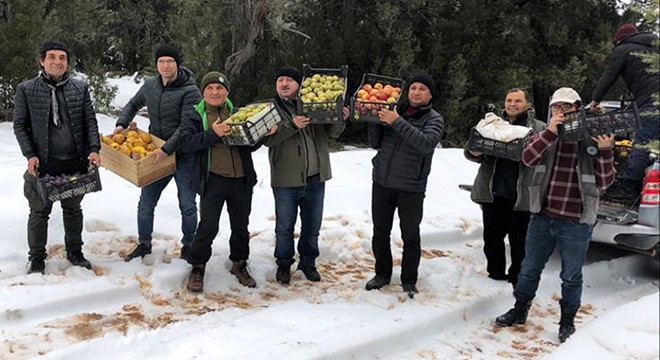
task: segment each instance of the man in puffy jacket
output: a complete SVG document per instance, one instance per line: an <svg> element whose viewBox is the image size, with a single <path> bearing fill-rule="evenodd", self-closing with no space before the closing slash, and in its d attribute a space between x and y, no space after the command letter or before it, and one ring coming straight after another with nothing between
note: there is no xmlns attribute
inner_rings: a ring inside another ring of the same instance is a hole
<svg viewBox="0 0 660 360"><path fill-rule="evenodd" d="M59 41L48 41L41 46L38 59L42 71L36 78L20 83L17 89L13 119L14 131L22 152L28 161L24 187L24 193L29 202L28 237L30 267L28 273L44 273L45 265L48 221L52 208L52 203L43 203L35 187L37 171L41 174L55 175L81 173L87 172L88 162L98 167L100 163L99 151L100 147L97 123L88 86L82 81L71 78L68 73L69 57L69 48ZM91 269L91 264L82 254L82 245L83 213L80 205L84 194L61 200L67 258L73 264Z"/></svg>
<svg viewBox="0 0 660 360"><path fill-rule="evenodd" d="M466 148L463 153L467 159L480 164L471 193L471 199L482 206L483 224L484 253L486 257L488 277L497 280L507 280L515 287L525 251L525 239L529 217L529 196L527 187L533 170L527 167L521 162L483 154ZM505 99L505 116L511 125L527 126L537 132L545 129L545 124L534 118L534 112L530 110L531 104L527 91L519 88L514 88L507 91ZM506 273L506 258L504 238L508 236L510 246L511 264Z"/></svg>
<svg viewBox="0 0 660 360"><path fill-rule="evenodd" d="M573 88L564 87L555 91L550 102L552 116L546 129L532 136L523 151L522 160L525 165L534 169L529 191L531 217L526 238L526 252L514 292L515 306L506 313L496 318L496 325L506 327L525 323L539 284L543 270L554 249L558 248L561 259L561 297L559 301L561 309L558 338L563 344L575 331L574 320L581 303L583 280L582 269L591 238L593 225L596 220L599 202L599 192L607 188L614 181L613 154L612 147L613 135L599 135L591 139L598 145L594 153L587 141L565 141L558 138L558 127L566 121L566 113L578 111L581 105L581 98Z"/></svg>
<svg viewBox="0 0 660 360"><path fill-rule="evenodd" d="M378 150L372 161L373 165L372 209L373 227L372 247L375 259L375 276L366 283L366 290L378 289L389 284L392 276L393 264L390 243L390 237L393 224L394 212L398 209L403 247L401 278L402 289L412 299L417 291L416 285L421 254L421 244L420 225L423 215L423 205L428 178L435 149L443 137L444 129L444 121L441 115L432 108L431 100L435 93L435 84L430 75L422 73L413 77L409 82L406 99L401 107L392 111L384 109L378 112L382 124L368 125L368 136L371 147Z"/></svg>
<svg viewBox="0 0 660 360"><path fill-rule="evenodd" d="M297 243L300 259L298 267L309 281L320 282L321 277L316 268L315 261L319 255L318 238L322 222L325 191L325 182L332 177L329 152L328 139L339 137L345 126L345 121L349 115L347 107L343 109L343 121L335 124L313 124L308 116L296 115L296 104L298 92L304 75L294 67L286 66L279 69L276 74L276 87L277 95L274 100L283 119L278 125L277 133L264 139L264 144L269 147L269 158L271 170L271 185L275 199L276 223L276 242L274 254L277 266L276 279L280 284L289 284L291 277L290 268L294 261L295 250L294 243L294 230L299 208L301 217L301 233Z"/></svg>
<svg viewBox="0 0 660 360"><path fill-rule="evenodd" d="M652 95L660 91L660 73L650 73L649 64L644 62L637 53L651 53L658 52L657 44L658 36L649 32L641 32L632 24L624 24L617 31L614 38L615 44L614 50L607 67L593 92L591 108L599 110L599 103L620 75L623 79L638 105L640 116L640 127L635 133L633 139L635 144L641 144L660 138L660 108ZM630 199L631 194L636 194L640 192L645 170L649 163L648 151L633 147L627 159L627 166L617 178L615 182L605 193L605 197L614 200Z"/></svg>
<svg viewBox="0 0 660 360"><path fill-rule="evenodd" d="M202 98L191 71L181 66L181 53L172 45L163 45L156 50L155 61L159 74L147 80L123 110L117 121L115 134L125 129L141 108L146 105L148 109L150 133L166 141L162 148L154 151L152 163L157 163L166 157L176 153L176 172L142 188L138 206L137 218L139 245L125 257L125 261L150 254L152 250L151 246L155 208L164 189L174 177L177 186L179 206L182 218L182 242L181 257L184 258L194 239L197 222L196 192L189 186L195 158L193 154L178 151L181 139L179 128L184 112L192 109Z"/></svg>

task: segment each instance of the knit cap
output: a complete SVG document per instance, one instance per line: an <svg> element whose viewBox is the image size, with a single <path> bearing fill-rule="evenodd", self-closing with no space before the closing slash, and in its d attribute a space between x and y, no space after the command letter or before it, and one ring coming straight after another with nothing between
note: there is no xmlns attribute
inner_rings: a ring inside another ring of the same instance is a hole
<svg viewBox="0 0 660 360"><path fill-rule="evenodd" d="M286 76L291 78L295 81L300 85L302 82L303 75L297 68L290 66L284 66L277 70L276 76L276 80L277 79L282 76Z"/></svg>
<svg viewBox="0 0 660 360"><path fill-rule="evenodd" d="M639 33L638 29L636 28L634 24L629 23L621 26L617 31L614 38L614 43L618 43L625 38L635 34Z"/></svg>
<svg viewBox="0 0 660 360"><path fill-rule="evenodd" d="M207 85L216 83L224 86L229 93L230 88L230 84L225 74L215 71L211 71L204 75L201 81L200 86L201 91L204 92Z"/></svg>
<svg viewBox="0 0 660 360"><path fill-rule="evenodd" d="M155 55L155 62L157 62L160 57L165 57L163 56L171 57L176 61L177 67L180 65L181 61L181 54L177 48L171 45L162 45L156 50Z"/></svg>
<svg viewBox="0 0 660 360"><path fill-rule="evenodd" d="M67 53L67 57L69 54L69 48L63 43L55 40L51 40L42 44L39 51L39 55L43 57L49 50L59 50L63 51Z"/></svg>
<svg viewBox="0 0 660 360"><path fill-rule="evenodd" d="M428 88L430 92L432 97L435 96L435 84L433 79L429 74L425 73L419 73L411 78L408 83L408 90L413 83L418 82L423 84Z"/></svg>

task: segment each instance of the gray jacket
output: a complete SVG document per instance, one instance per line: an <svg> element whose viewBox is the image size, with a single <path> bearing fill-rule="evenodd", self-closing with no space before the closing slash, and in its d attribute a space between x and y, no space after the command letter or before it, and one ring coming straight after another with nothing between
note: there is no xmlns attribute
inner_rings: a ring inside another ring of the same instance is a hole
<svg viewBox="0 0 660 360"><path fill-rule="evenodd" d="M493 190L493 178L495 174L497 166L498 158L492 156L484 155L476 157L469 153L466 145L464 152L464 156L469 160L481 164L478 170L471 193L471 200L476 203L491 203L494 201ZM533 169L525 166L521 161L519 164L519 168L516 185L517 195L514 210L519 211L529 211L529 196L528 187L532 180ZM530 110L528 113L527 127L532 128L534 132L539 132L545 129L546 124L534 118L534 111Z"/></svg>
<svg viewBox="0 0 660 360"><path fill-rule="evenodd" d="M430 174L432 158L436 147L444 136L444 121L441 115L429 105L420 109L411 116L401 115L389 126L379 125L368 125L368 134L371 147L379 150L372 160L373 167L372 176L373 181L384 187L398 190L414 192L426 192L428 175ZM405 114L408 106L403 105L398 114Z"/></svg>
<svg viewBox="0 0 660 360"><path fill-rule="evenodd" d="M124 108L115 125L126 128L141 108L147 105L149 120L149 132L154 135L166 141L162 148L164 152L171 155L178 149L181 139L179 128L185 110L193 111L194 106L201 101L202 97L200 92L195 83L193 73L186 68L180 66L177 78L173 82L164 87L160 75L147 79L143 85Z"/></svg>

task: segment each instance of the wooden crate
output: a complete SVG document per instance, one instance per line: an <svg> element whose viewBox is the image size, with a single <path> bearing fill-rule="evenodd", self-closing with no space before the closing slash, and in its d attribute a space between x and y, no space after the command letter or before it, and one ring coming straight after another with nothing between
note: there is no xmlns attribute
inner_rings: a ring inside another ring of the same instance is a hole
<svg viewBox="0 0 660 360"><path fill-rule="evenodd" d="M174 173L176 169L176 163L175 154L170 155L157 164L152 164L152 156L148 156L139 160L135 160L115 149L103 142L101 137L101 149L100 153L101 161L101 165L111 171L139 187L145 186ZM165 142L150 133L153 143L160 149ZM144 131L138 130L139 134ZM124 129L124 133L128 132Z"/></svg>

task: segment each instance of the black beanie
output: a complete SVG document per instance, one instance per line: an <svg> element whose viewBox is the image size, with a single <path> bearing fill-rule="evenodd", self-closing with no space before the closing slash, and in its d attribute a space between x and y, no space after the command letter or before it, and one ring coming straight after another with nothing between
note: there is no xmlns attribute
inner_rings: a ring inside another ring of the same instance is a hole
<svg viewBox="0 0 660 360"><path fill-rule="evenodd" d="M300 85L302 82L303 75L297 68L289 66L284 66L277 70L276 76L276 80L277 79L282 76L286 76L291 78L295 81Z"/></svg>
<svg viewBox="0 0 660 360"><path fill-rule="evenodd" d="M418 82L423 84L428 88L430 92L432 97L435 96L435 84L433 79L429 74L425 73L419 73L411 78L409 81L408 86L408 90L413 83Z"/></svg>
<svg viewBox="0 0 660 360"><path fill-rule="evenodd" d="M223 85L228 92L230 88L229 81L225 75L219 72L212 71L203 76L201 81L200 88L203 93L207 85L215 83Z"/></svg>
<svg viewBox="0 0 660 360"><path fill-rule="evenodd" d="M39 56L44 57L47 51L52 50L59 50L63 51L67 53L67 56L69 56L69 50L67 46L63 43L55 40L51 40L42 44L39 51Z"/></svg>
<svg viewBox="0 0 660 360"><path fill-rule="evenodd" d="M181 54L177 48L171 45L162 45L156 50L155 54L155 58L156 64L160 57L168 56L173 58L178 66L180 65L181 61Z"/></svg>

